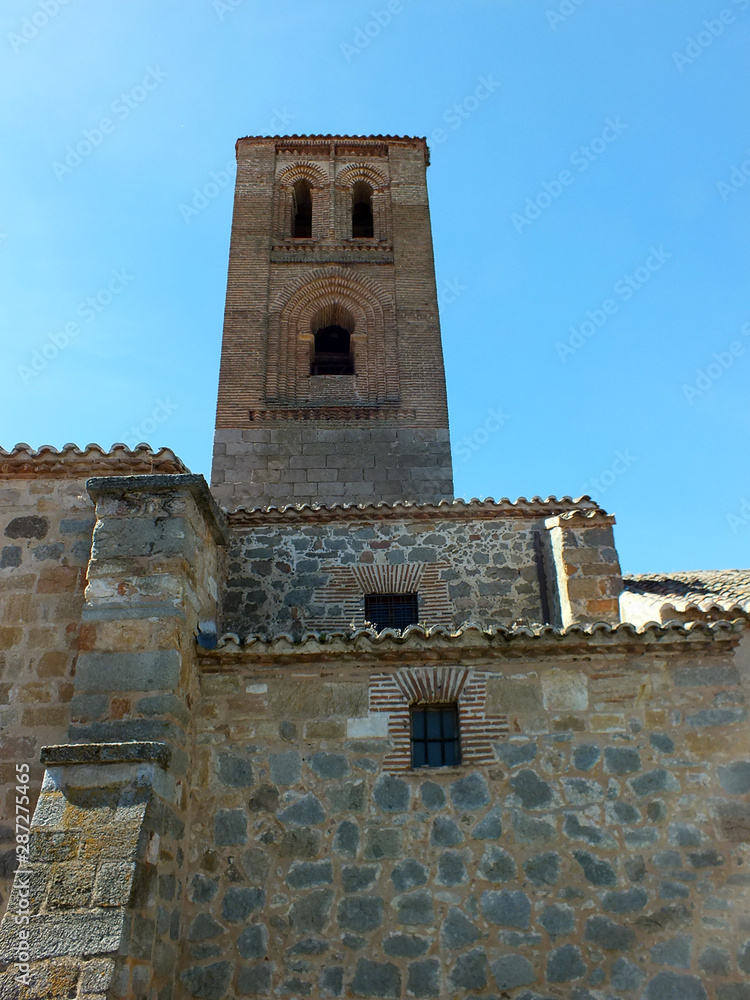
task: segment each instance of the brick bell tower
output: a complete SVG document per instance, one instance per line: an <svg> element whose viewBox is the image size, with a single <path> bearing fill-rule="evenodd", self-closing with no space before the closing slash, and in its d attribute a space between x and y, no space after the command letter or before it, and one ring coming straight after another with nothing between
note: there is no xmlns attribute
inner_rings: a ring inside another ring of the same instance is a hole
<svg viewBox="0 0 750 1000"><path fill-rule="evenodd" d="M226 507L409 500L423 502L453 497L446 394L426 180L429 151L423 138L311 136L307 137L247 137L237 141L237 171L212 473L213 495Z"/></svg>

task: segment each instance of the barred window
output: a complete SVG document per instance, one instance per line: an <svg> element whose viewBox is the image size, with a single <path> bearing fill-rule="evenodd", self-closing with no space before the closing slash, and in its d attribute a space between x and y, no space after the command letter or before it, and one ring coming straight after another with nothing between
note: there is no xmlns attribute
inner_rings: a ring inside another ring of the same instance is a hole
<svg viewBox="0 0 750 1000"><path fill-rule="evenodd" d="M460 747L458 723L458 712L456 704L439 705L411 706L410 711L411 735L411 759L412 767L445 767L460 764Z"/></svg>
<svg viewBox="0 0 750 1000"><path fill-rule="evenodd" d="M388 628L403 629L412 624L418 624L418 596L415 592L410 594L373 594L365 595L365 619L375 625L378 630Z"/></svg>

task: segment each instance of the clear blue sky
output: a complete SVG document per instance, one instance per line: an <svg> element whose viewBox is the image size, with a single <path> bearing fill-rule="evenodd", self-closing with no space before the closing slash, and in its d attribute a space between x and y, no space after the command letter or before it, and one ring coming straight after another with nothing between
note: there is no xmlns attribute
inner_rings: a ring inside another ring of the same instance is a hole
<svg viewBox="0 0 750 1000"><path fill-rule="evenodd" d="M250 133L427 134L433 149L429 183L449 394L457 496L590 494L619 518L616 534L624 570L634 572L750 565L750 287L750 164L750 0L373 0L149 0L4 0L0 20L2 101L0 236L0 329L4 359L0 415L3 446L149 440L173 448L194 471L209 474L232 200L227 170L237 137Z"/></svg>

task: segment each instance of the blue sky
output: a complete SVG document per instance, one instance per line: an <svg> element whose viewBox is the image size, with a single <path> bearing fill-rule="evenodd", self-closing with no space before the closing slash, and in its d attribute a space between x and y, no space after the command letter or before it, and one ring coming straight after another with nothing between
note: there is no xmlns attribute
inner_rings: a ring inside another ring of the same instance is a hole
<svg viewBox="0 0 750 1000"><path fill-rule="evenodd" d="M750 288L749 0L385 0L149 0L4 0L0 17L2 156L0 160L0 332L4 357L0 421L2 446L146 440L173 448L194 471L209 474L231 215L234 143L242 134L311 133L427 135L432 149L429 183L449 397L457 496L591 495L618 517L616 536L625 572L748 566L750 562Z"/></svg>

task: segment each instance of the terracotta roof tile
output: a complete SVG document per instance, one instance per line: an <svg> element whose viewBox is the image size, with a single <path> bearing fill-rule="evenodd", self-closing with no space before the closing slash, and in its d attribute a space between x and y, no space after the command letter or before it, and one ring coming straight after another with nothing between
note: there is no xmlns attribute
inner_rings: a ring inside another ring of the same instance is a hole
<svg viewBox="0 0 750 1000"><path fill-rule="evenodd" d="M627 623L613 625L602 622L586 625L576 624L560 629L547 625L526 625L485 627L469 622L454 630L441 626L426 628L420 625L412 625L401 631L388 628L380 632L367 628L347 631L309 631L296 636L289 633L252 634L243 638L234 632L219 636L216 648L201 651L202 656L216 658L252 650L252 654L312 653L319 657L329 654L411 648L425 650L451 648L464 652L471 649L477 652L506 649L511 646L529 644L559 649L561 655L568 655L571 647L578 645L666 644L692 642L710 644L721 640L735 642L745 629L742 622L719 621L710 623L699 621L686 623L672 622L662 625L650 623L640 627Z"/></svg>
<svg viewBox="0 0 750 1000"><path fill-rule="evenodd" d="M544 517L577 513L581 516L591 517L596 514L606 515L589 496L585 495L575 499L568 496L543 498L536 496L529 499L523 496L513 501L506 497L496 500L490 497L483 500L477 498L446 500L435 503L422 503L405 501L358 504L305 504L248 508L242 507L227 513L230 525L236 527L253 526L280 522L384 519L428 519L436 516L460 519L503 517Z"/></svg>
<svg viewBox="0 0 750 1000"><path fill-rule="evenodd" d="M115 443L108 452L97 444L90 444L82 449L71 443L65 445L59 450L47 444L34 451L27 443L18 443L10 452L0 447L0 475L25 478L40 477L80 477L84 478L107 475L182 474L189 472L186 466L170 449L164 448L155 451L143 442L132 449L121 443Z"/></svg>
<svg viewBox="0 0 750 1000"><path fill-rule="evenodd" d="M653 603L672 608L680 612L695 610L703 612L717 611L750 613L750 569L729 569L725 570L683 571L667 574L650 574L624 575L623 580L626 591L651 599Z"/></svg>

